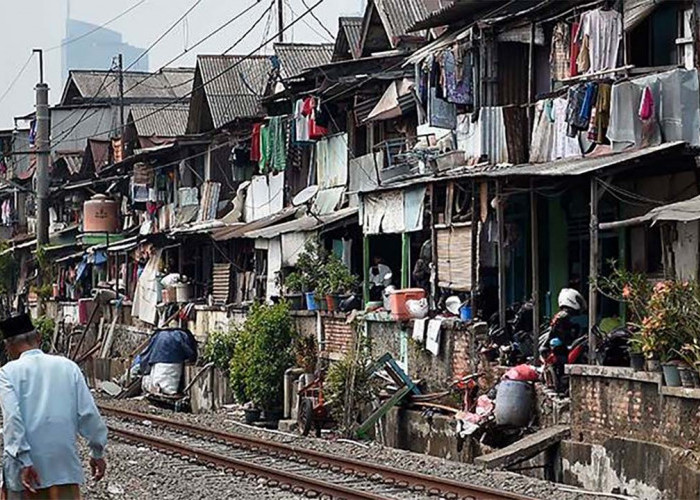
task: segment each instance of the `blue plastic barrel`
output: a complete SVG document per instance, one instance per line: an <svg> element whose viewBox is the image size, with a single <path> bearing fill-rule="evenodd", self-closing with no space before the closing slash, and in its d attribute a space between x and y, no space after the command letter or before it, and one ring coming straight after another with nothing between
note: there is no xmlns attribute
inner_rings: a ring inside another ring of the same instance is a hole
<svg viewBox="0 0 700 500"><path fill-rule="evenodd" d="M471 321L473 318L473 314L471 306L465 305L463 305L460 309L460 317L461 321L466 322Z"/></svg>
<svg viewBox="0 0 700 500"><path fill-rule="evenodd" d="M315 299L315 292L307 292L306 294L305 292L307 306L307 310L313 311L317 311L318 309L318 305Z"/></svg>

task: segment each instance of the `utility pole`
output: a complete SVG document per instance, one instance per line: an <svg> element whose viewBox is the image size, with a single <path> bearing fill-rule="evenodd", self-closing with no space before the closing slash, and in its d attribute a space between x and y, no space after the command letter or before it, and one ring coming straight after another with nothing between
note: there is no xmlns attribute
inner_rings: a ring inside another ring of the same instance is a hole
<svg viewBox="0 0 700 500"><path fill-rule="evenodd" d="M120 135L123 141L125 120L124 113L124 86L123 63L123 55L120 53L118 56L118 64L119 86L119 99L120 121Z"/></svg>
<svg viewBox="0 0 700 500"><path fill-rule="evenodd" d="M43 49L34 49L33 52L39 55L39 83L35 86L36 98L36 133L35 146L37 158L36 173L36 179L37 201L36 206L37 228L37 246L47 245L49 241L49 175L48 177L50 146L49 130L50 122L48 100L49 86L44 82L43 59Z"/></svg>
<svg viewBox="0 0 700 500"><path fill-rule="evenodd" d="M283 0L277 0L277 4L278 26L278 42L283 43L284 41L284 19Z"/></svg>

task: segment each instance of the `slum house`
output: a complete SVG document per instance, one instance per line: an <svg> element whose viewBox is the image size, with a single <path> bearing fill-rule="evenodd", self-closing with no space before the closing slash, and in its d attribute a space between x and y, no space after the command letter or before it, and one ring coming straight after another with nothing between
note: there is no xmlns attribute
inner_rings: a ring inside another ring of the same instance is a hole
<svg viewBox="0 0 700 500"><path fill-rule="evenodd" d="M686 199L697 194L695 155L698 141L698 90L691 2L599 2L591 5L580 2L505 2L483 12L483 4L464 2L455 4L415 25L422 29L448 26L444 34L408 58L416 73L415 90L424 114L421 124L430 126L427 143L438 146L443 154L428 163L426 171L414 170L361 195L363 232L371 234L392 231L403 206L405 225L406 199L420 186L426 187L432 251L405 257L404 268L418 270L419 260L431 259L433 267L429 288L435 302L454 293L483 320L496 313L496 326L505 325L507 307L527 299L535 301L535 336L539 320L555 312L557 292L563 287L575 287L590 298L589 318L579 318L590 327L606 317L624 315L615 302L603 300L596 291L596 276L607 272L607 259L615 258L625 266L655 276L697 274L691 254L697 250L692 223L662 241L660 228L635 227L610 221L638 216L656 204ZM474 369L480 340L472 328L466 336L442 324L374 326L368 317L369 336L400 358L414 377L446 381L463 369ZM405 339L412 334L431 354L416 350ZM632 223L652 219L651 215L632 219ZM409 285L419 285L418 276L411 276Z"/></svg>
<svg viewBox="0 0 700 500"><path fill-rule="evenodd" d="M124 72L124 97L119 94L118 73L109 71L74 71L70 73L60 104L51 109L52 125L52 139L50 209L51 232L60 231L64 234L71 230L71 237L51 244L43 250L56 266L52 271L55 284L50 295L57 299L88 302L92 289L101 284L124 290L128 275L122 265L110 261L104 248L112 246L135 233L134 217L127 200L129 185L126 167L134 164L127 161L143 150L133 148L133 142L124 147L126 120L149 103L154 106L166 106L185 95L181 89L186 81L192 77L192 70L174 69L155 74ZM170 129L157 133L163 139L174 134ZM144 138L151 137L154 131L144 131ZM185 118L179 134L184 133ZM121 264L129 264L124 257Z"/></svg>

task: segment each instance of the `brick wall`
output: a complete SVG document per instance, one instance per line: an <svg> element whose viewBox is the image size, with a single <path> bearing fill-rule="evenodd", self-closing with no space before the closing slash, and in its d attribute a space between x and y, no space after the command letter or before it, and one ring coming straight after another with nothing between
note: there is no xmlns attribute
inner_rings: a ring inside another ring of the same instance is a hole
<svg viewBox="0 0 700 500"><path fill-rule="evenodd" d="M573 367L574 372L571 377L571 413L572 435L576 440L591 443L601 443L610 438L626 438L700 451L700 390L661 387L661 375L643 372L635 373L626 368L586 367L586 371L579 371L585 367Z"/></svg>
<svg viewBox="0 0 700 500"><path fill-rule="evenodd" d="M352 350L354 343L354 332L353 325L347 322L347 316L344 314L334 314L331 313L322 315L322 323L324 343L323 350L330 359L339 359Z"/></svg>

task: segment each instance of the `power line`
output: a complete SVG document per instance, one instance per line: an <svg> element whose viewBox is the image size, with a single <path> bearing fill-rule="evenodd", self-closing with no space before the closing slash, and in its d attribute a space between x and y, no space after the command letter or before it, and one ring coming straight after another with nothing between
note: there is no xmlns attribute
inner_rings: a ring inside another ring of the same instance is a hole
<svg viewBox="0 0 700 500"><path fill-rule="evenodd" d="M227 21L212 32L202 38L190 47L185 49L180 53L168 61L157 70L146 78L137 82L125 91L125 95L135 88L143 84L155 75L167 68L171 64L197 47L208 40L255 8L263 0L256 0L254 3ZM177 85L181 86L192 81L194 79L190 79L184 82Z"/></svg>
<svg viewBox="0 0 700 500"><path fill-rule="evenodd" d="M51 47L45 50L45 52L53 51L62 47L80 40L87 37L96 32L104 28L113 22L119 19L147 1L145 0L140 0L135 4L130 7L121 13L102 24L90 30L83 34L70 39L65 40L60 44Z"/></svg>
<svg viewBox="0 0 700 500"><path fill-rule="evenodd" d="M242 57L230 66L224 69L205 82L188 93L146 114L133 121L135 122L147 119L154 115L179 103L190 97L197 91L202 89L225 74L240 66L244 62L253 57L260 50L276 39L278 33L273 37L269 38L252 51ZM287 31L300 21L314 9L327 0L317 0L314 4L297 18L283 28L281 32ZM113 128L89 136L73 139L78 140L87 139L99 135L108 134L117 129Z"/></svg>
<svg viewBox="0 0 700 500"><path fill-rule="evenodd" d="M3 101L23 74L29 65L33 57L34 53L31 53L26 61L17 74L13 79L6 90L0 97L0 103Z"/></svg>
<svg viewBox="0 0 700 500"><path fill-rule="evenodd" d="M332 33L316 15L315 13L311 12L310 14L317 22L322 29L329 35L331 40L335 40L335 34ZM301 1L304 6L304 7L308 9L308 5L306 1L307 0L301 0ZM290 8L291 10L291 5Z"/></svg>
<svg viewBox="0 0 700 500"><path fill-rule="evenodd" d="M304 20L304 25L305 25L315 34L320 38L321 38L327 41L329 40L328 36L320 32L312 26L309 22L305 21ZM285 3L292 13L293 16L296 16L296 13L292 6L290 1L289 0L285 0ZM331 37L330 41L332 42L333 40Z"/></svg>
<svg viewBox="0 0 700 500"><path fill-rule="evenodd" d="M177 55L157 71L138 81L123 93L126 94L156 75L170 64L194 48L210 38L232 23L239 19L250 11L262 1L258 0L256 2L209 34L200 40L193 46ZM54 147L67 139L68 137L86 117L87 111L86 109L83 114L68 132L63 134ZM249 30L230 47L224 53L224 54L231 50L239 44L257 25L264 17L264 12L262 17L257 20ZM109 75L108 73L93 98L97 96L104 86L106 79ZM198 0L181 18L187 15L202 0ZM191 83L195 78L191 78L177 85L180 86ZM163 35L146 50L150 50L165 35ZM62 123L70 118L76 112L74 112L61 122ZM177 21L170 29L171 29L181 21ZM90 116L95 114L100 110L95 110ZM270 11L275 0L267 10ZM75 141L82 140L83 138L74 139ZM109 131L105 133L110 133L113 131ZM95 135L103 135L99 133ZM131 68L132 64L127 69Z"/></svg>
<svg viewBox="0 0 700 500"><path fill-rule="evenodd" d="M125 71L127 71L131 68L150 52L153 48L169 34L178 25L203 1L201 0L196 0L178 19L147 48L127 67Z"/></svg>
<svg viewBox="0 0 700 500"><path fill-rule="evenodd" d="M232 45L222 52L222 56L227 54L241 43L265 18L265 16L270 14L274 5L275 0L272 1L268 7L249 29Z"/></svg>

